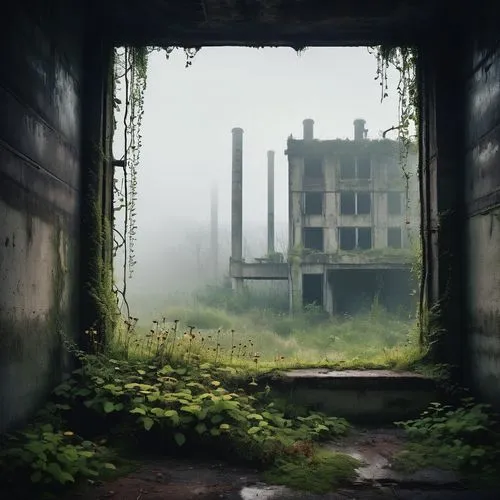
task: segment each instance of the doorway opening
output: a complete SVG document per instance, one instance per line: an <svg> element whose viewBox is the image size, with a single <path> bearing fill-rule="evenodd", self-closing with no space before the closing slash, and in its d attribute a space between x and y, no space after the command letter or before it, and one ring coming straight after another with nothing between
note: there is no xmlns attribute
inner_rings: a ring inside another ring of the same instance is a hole
<svg viewBox="0 0 500 500"><path fill-rule="evenodd" d="M212 47L188 55L181 49L170 52L168 62L160 51L151 51L145 72L148 82L134 127L123 130L125 103L117 94L115 151L122 151L126 142L131 168L115 168L115 277L142 332L148 332L150 322L161 318L203 331L230 331L256 339L253 350L265 358L280 349L293 356L291 344L282 342L285 335L308 340L299 349L309 351L316 361L327 352L339 352L330 339L345 336L348 320L357 328L377 309L377 319L390 327L403 346L415 320L418 286L411 271L419 254L420 201L417 176L418 154L415 140L406 141L398 133L398 102L395 94L380 102L379 82L372 83L378 62L366 48L310 48L298 57L292 49ZM358 336L359 348L369 340L380 348L384 345L376 332ZM338 69L359 59L354 75ZM283 71L271 79L263 77L279 64ZM248 68L253 68L250 86Z"/></svg>

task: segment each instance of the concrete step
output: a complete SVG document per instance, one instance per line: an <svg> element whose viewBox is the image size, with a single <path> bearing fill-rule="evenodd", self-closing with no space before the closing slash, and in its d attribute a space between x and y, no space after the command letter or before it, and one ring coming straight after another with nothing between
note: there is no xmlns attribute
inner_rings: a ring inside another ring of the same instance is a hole
<svg viewBox="0 0 500 500"><path fill-rule="evenodd" d="M382 370L339 370L317 369L299 369L277 373L268 374L259 378L259 387L269 384L273 396L284 398L289 403L334 416L343 417L355 423L380 425L417 417L431 402L439 400L439 393L436 382L432 379L416 373Z"/></svg>

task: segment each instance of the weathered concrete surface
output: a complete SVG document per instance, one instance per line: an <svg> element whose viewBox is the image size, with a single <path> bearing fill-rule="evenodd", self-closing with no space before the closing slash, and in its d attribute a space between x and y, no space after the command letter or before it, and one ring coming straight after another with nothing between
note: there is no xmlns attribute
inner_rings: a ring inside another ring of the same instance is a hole
<svg viewBox="0 0 500 500"><path fill-rule="evenodd" d="M81 2L76 0L54 3L52 10L41 4L28 8L23 1L1 22L0 67L0 221L0 432L28 415L42 400L64 370L66 356L62 350L59 334L74 335L76 323L79 224L81 79L82 21Z"/></svg>
<svg viewBox="0 0 500 500"><path fill-rule="evenodd" d="M268 383L274 396L286 398L289 403L324 412L333 416L345 417L354 422L386 423L418 416L430 403L439 399L435 382L421 375L409 372L394 372L382 370L356 370L334 371L323 369L305 369L285 372L277 376L263 377L259 379L259 386Z"/></svg>
<svg viewBox="0 0 500 500"><path fill-rule="evenodd" d="M411 475L398 474L390 468L391 459L404 445L402 434L395 429L374 429L370 430L356 430L349 436L335 443L327 444L326 449L347 453L359 459L363 464L358 470L358 477L354 483L345 485L337 491L324 494L314 494L263 483L258 471L224 462L197 460L183 460L165 459L144 461L136 471L124 477L105 483L90 485L78 492L71 492L65 499L94 500L108 498L119 500L189 500L193 499L208 500L217 499L238 500L333 500L382 498L399 499L497 500L500 491L466 491L461 485L456 475L440 470L423 470Z"/></svg>
<svg viewBox="0 0 500 500"><path fill-rule="evenodd" d="M249 280L288 280L289 267L287 263L276 263L272 262L262 263L249 263L232 261L230 267L230 275L234 278Z"/></svg>
<svg viewBox="0 0 500 500"><path fill-rule="evenodd" d="M467 65L468 75L466 97L466 136L467 152L465 169L466 175L465 193L467 208L466 241L467 296L466 300L469 332L468 343L468 362L472 384L479 394L500 407L500 200L500 49L491 44L482 44L472 49Z"/></svg>

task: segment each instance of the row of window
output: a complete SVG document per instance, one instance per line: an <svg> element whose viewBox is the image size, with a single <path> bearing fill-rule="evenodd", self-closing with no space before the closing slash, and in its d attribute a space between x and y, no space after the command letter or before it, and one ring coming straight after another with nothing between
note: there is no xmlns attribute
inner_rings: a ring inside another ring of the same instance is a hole
<svg viewBox="0 0 500 500"><path fill-rule="evenodd" d="M338 227L339 247L342 250L367 250L371 249L373 245L372 238L372 228L368 227ZM324 252L324 232L323 228L304 228L303 233L303 242L305 248ZM402 248L402 231L400 227L387 228L387 247L397 249Z"/></svg>
<svg viewBox="0 0 500 500"><path fill-rule="evenodd" d="M371 162L369 156L356 157L348 156L340 158L340 176L341 180L352 180L356 179L363 180L371 180ZM317 157L304 158L304 177L311 179L319 179L323 177L323 162L321 158Z"/></svg>
<svg viewBox="0 0 500 500"><path fill-rule="evenodd" d="M340 194L340 215L364 215L371 214L372 206L372 200L371 193L362 191L355 192L349 191L342 191ZM304 213L307 215L322 215L324 210L324 193L320 192L306 192L304 199ZM402 212L402 207L401 194L398 192L387 192L387 211L389 215L400 215Z"/></svg>

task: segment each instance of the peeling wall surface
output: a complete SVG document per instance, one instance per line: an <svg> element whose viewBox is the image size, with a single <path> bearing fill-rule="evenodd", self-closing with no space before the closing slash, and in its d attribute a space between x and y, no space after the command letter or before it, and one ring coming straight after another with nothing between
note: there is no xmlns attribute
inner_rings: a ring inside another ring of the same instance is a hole
<svg viewBox="0 0 500 500"><path fill-rule="evenodd" d="M76 333L80 178L80 133L82 54L83 46L80 1L54 1L29 4L22 1L17 3L18 8L1 20L0 67L0 433L28 417L40 404L66 368L67 356L61 346L59 332L71 337Z"/></svg>
<svg viewBox="0 0 500 500"><path fill-rule="evenodd" d="M500 407L500 185L500 47L476 45L471 52L468 64L468 76L466 88L467 106L465 119L467 152L465 169L466 173L465 193L467 210L466 236L467 300L469 348L468 362L474 388L483 397Z"/></svg>

